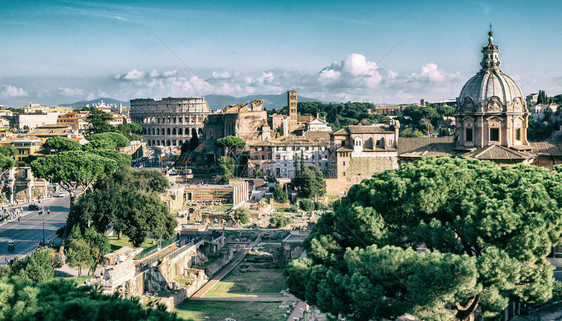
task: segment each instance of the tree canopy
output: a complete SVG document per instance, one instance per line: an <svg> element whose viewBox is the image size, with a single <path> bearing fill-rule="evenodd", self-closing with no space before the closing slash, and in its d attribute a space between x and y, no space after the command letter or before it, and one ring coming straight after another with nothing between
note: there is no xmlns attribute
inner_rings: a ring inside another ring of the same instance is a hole
<svg viewBox="0 0 562 321"><path fill-rule="evenodd" d="M223 148L226 148L227 152L227 155L230 155L233 150L237 148L240 149L244 148L246 144L245 140L239 137L233 136L225 136L227 137L220 138L216 140L215 145L215 146Z"/></svg>
<svg viewBox="0 0 562 321"><path fill-rule="evenodd" d="M93 107L86 107L81 110L90 112L86 118L86 122L90 123L89 132L92 134L108 132L115 130L113 126L108 123L114 118L109 114L100 109Z"/></svg>
<svg viewBox="0 0 562 321"><path fill-rule="evenodd" d="M25 320L34 321L85 320L89 321L102 320L124 320L171 321L178 320L176 314L166 312L164 308L160 306L156 309L148 308L140 304L138 299L125 300L118 293L107 295L102 294L101 290L88 286L77 287L73 280L58 279L38 284L34 282L17 278L2 278L0 282L0 296L3 300L0 304L0 319L7 321Z"/></svg>
<svg viewBox="0 0 562 321"><path fill-rule="evenodd" d="M5 146L0 146L0 155L11 157L18 155L18 150L12 146L7 145Z"/></svg>
<svg viewBox="0 0 562 321"><path fill-rule="evenodd" d="M143 171L135 174L131 169L122 167L111 176L96 184L94 191L87 194L80 198L70 211L67 225L73 227L77 225L84 229L92 222L95 229L100 233L104 232L109 224L113 224L116 230L123 233L129 237L134 245L139 246L151 234L158 238L170 238L173 234L177 222L160 198L160 194L165 188L167 181L164 183L165 178L154 178L158 175L163 176L160 172L152 171ZM151 185L150 181L155 181Z"/></svg>
<svg viewBox="0 0 562 321"><path fill-rule="evenodd" d="M121 133L113 132L103 132L105 133L100 133L91 135L87 138L90 142L105 141L114 142L117 148L126 147L130 145L130 140L122 134Z"/></svg>
<svg viewBox="0 0 562 321"><path fill-rule="evenodd" d="M216 163L218 174L222 181L227 182L234 176L235 168L235 162L233 158L226 156L221 156L217 161L217 165Z"/></svg>
<svg viewBox="0 0 562 321"><path fill-rule="evenodd" d="M112 173L117 169L117 163L111 159L82 151L69 151L62 152L37 159L31 163L31 168L35 176L41 178L48 179L54 184L58 184L64 189L71 194L71 198L74 198L91 186L98 180L103 178Z"/></svg>
<svg viewBox="0 0 562 321"><path fill-rule="evenodd" d="M291 291L299 298L331 314L344 316L349 320L370 320L391 319L409 313L423 320L468 320L479 306L487 317L494 316L505 308L510 298L530 303L546 302L552 296L553 268L545 259L552 246L559 243L562 232L562 220L560 216L562 200L562 167L558 166L552 171L534 166L521 166L498 168L494 163L474 160L442 158L426 158L413 164L405 164L399 169L376 174L372 178L350 188L348 195L334 204L333 211L323 215L305 243L308 258L292 261L284 273ZM428 249L424 252L415 251L424 246Z"/></svg>
<svg viewBox="0 0 562 321"><path fill-rule="evenodd" d="M323 178L323 173L316 165L310 165L305 167L300 175L299 182L300 191L299 195L306 198L313 197L322 196L326 194L326 183Z"/></svg>
<svg viewBox="0 0 562 321"><path fill-rule="evenodd" d="M14 277L18 277L24 280L28 280L35 283L39 283L47 281L54 277L54 269L53 267L54 263L51 259L51 255L53 254L53 250L46 248L42 248L27 255L22 259L15 258L13 263L9 266L5 268L8 275Z"/></svg>
<svg viewBox="0 0 562 321"><path fill-rule="evenodd" d="M67 250L67 256L66 263L70 266L79 268L79 275L84 267L89 268L89 274L92 274L96 269L99 264L103 264L104 255L105 255L111 252L111 248L109 239L105 233L98 233L92 228L85 228L83 234L78 226L74 226L69 236L69 240Z"/></svg>
<svg viewBox="0 0 562 321"><path fill-rule="evenodd" d="M64 137L51 137L47 139L43 145L43 147L50 150L54 150L55 152L68 151L77 150L81 150L82 146L78 142L68 138Z"/></svg>

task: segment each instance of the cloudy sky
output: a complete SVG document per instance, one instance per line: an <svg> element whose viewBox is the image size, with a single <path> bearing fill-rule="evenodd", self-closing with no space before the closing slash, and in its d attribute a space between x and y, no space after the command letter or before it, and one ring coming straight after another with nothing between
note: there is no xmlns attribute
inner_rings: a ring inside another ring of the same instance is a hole
<svg viewBox="0 0 562 321"><path fill-rule="evenodd" d="M562 1L308 1L51 1L0 1L0 62L0 105L18 107L34 102L50 105L103 97L125 100L150 97L202 96L215 93L240 97L252 94L278 94L294 88L301 95L326 101L365 101L379 103L409 103L424 98L431 101L455 98L466 80L478 71L482 45L486 45L489 23L493 23L495 43L500 46L503 71L517 80L525 95L543 88L549 95L562 94L562 18Z"/></svg>

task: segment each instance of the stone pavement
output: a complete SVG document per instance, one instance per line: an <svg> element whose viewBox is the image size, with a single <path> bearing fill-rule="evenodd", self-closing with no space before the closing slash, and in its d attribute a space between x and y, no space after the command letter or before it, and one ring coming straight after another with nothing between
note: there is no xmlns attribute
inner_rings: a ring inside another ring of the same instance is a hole
<svg viewBox="0 0 562 321"><path fill-rule="evenodd" d="M306 303L302 301L299 300L297 304L289 316L287 320L288 321L293 321L296 319L301 320L299 319L303 318L303 314L305 310L306 306Z"/></svg>

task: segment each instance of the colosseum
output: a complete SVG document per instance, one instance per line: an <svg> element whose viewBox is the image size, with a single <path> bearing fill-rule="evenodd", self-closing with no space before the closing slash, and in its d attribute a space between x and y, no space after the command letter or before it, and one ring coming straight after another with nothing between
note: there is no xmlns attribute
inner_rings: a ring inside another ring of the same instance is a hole
<svg viewBox="0 0 562 321"><path fill-rule="evenodd" d="M153 99L134 99L130 100L130 104L131 108L130 113L131 120L143 127L142 135L146 137L148 146L181 146L184 142L189 140L195 131L201 137L205 119L211 112L205 99L196 97L190 97L188 98L164 98L158 102Z"/></svg>

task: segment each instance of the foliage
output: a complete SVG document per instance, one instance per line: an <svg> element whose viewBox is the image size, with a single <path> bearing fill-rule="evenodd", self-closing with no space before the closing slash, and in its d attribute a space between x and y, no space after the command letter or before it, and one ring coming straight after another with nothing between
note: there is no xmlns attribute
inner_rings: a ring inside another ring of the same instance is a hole
<svg viewBox="0 0 562 321"><path fill-rule="evenodd" d="M82 147L83 150L89 152L96 150L114 150L118 147L114 141L102 140L98 140L100 141L94 141L84 144Z"/></svg>
<svg viewBox="0 0 562 321"><path fill-rule="evenodd" d="M26 255L23 259L19 260L16 258L9 268L8 274L11 276L16 276L24 280L28 280L35 283L39 283L47 281L54 277L54 272L53 263L50 257L52 250L48 248L41 248L36 251Z"/></svg>
<svg viewBox="0 0 562 321"><path fill-rule="evenodd" d="M420 131L416 129L417 130L413 130L412 128L407 128L400 132L400 137L415 137L419 138L421 137L425 137L425 135Z"/></svg>
<svg viewBox="0 0 562 321"><path fill-rule="evenodd" d="M249 222L250 218L250 211L248 208L244 207L240 207L236 209L233 214L233 217L235 221L240 221L241 224L246 224Z"/></svg>
<svg viewBox="0 0 562 321"><path fill-rule="evenodd" d="M121 133L113 132L106 132L102 133L94 134L87 137L90 142L103 141L105 141L114 142L116 147L119 148L126 147L130 145L130 140L122 134Z"/></svg>
<svg viewBox="0 0 562 321"><path fill-rule="evenodd" d="M311 165L306 167L302 173L300 189L300 196L306 198L313 197L322 196L326 194L326 183L323 178L323 173L316 165Z"/></svg>
<svg viewBox="0 0 562 321"><path fill-rule="evenodd" d="M189 144L191 150L195 150L199 145L199 140L197 132L198 131L194 128L192 128L192 132L191 137L190 139Z"/></svg>
<svg viewBox="0 0 562 321"><path fill-rule="evenodd" d="M126 119L125 118L123 124L120 124L116 126L117 131L120 132L123 136L132 141L133 140L143 140L143 137L136 135L142 133L142 126L138 124L132 123L128 123Z"/></svg>
<svg viewBox="0 0 562 321"><path fill-rule="evenodd" d="M219 176L223 182L227 182L234 176L235 166L235 162L233 158L226 156L221 156L218 160L216 165Z"/></svg>
<svg viewBox="0 0 562 321"><path fill-rule="evenodd" d="M273 196L275 201L280 202L280 203L284 202L284 191L282 186L278 181L277 184L274 190Z"/></svg>
<svg viewBox="0 0 562 321"><path fill-rule="evenodd" d="M112 116L100 109L93 107L86 107L81 110L90 112L86 118L86 122L90 123L89 132L93 134L108 132L113 131L114 127L108 123L112 120Z"/></svg>
<svg viewBox="0 0 562 321"><path fill-rule="evenodd" d="M119 167L124 166L129 166L131 165L132 157L131 155L119 152L120 151L113 150L99 149L95 149L90 151L91 153L110 159L114 160Z"/></svg>
<svg viewBox="0 0 562 321"><path fill-rule="evenodd" d="M0 167L2 170L6 170L15 166L15 162L13 158L6 156L0 154Z"/></svg>
<svg viewBox="0 0 562 321"><path fill-rule="evenodd" d="M94 182L107 176L114 172L117 168L117 163L111 159L97 155L80 151L67 151L44 157L36 160L31 163L31 169L36 177L50 180L54 184L58 184L64 189L71 194L72 201L77 194L89 188Z"/></svg>
<svg viewBox="0 0 562 321"><path fill-rule="evenodd" d="M64 137L52 137L47 139L43 145L44 148L57 152L66 151L79 150L83 147L78 142L68 138Z"/></svg>
<svg viewBox="0 0 562 321"><path fill-rule="evenodd" d="M117 232L122 232L130 238L133 245L138 246L151 234L158 238L164 238L168 239L172 236L177 223L160 198L160 194L165 188L164 178L159 178L162 174L155 171L144 171L134 172L130 169L122 167L111 176L96 184L94 191L83 196L70 211L67 225L73 226L77 225L84 230L91 221L94 228L100 233L104 232L109 224L113 224Z"/></svg>
<svg viewBox="0 0 562 321"><path fill-rule="evenodd" d="M544 121L535 121L530 117L528 124L529 126L527 134L530 141L544 141L548 139L552 134L555 128L553 124L549 122L546 116Z"/></svg>
<svg viewBox="0 0 562 321"><path fill-rule="evenodd" d="M78 226L74 226L69 236L69 239L67 253L67 264L75 267L79 267L79 274L81 274L82 267L89 267L89 274L93 273L99 264L103 264L104 255L111 252L111 248L109 239L106 234L97 232L91 228L85 228L84 233L81 232Z"/></svg>
<svg viewBox="0 0 562 321"><path fill-rule="evenodd" d="M231 155L231 154L234 150L235 149L240 149L245 148L246 144L245 140L239 137L233 136L228 136L226 137L220 138L216 140L215 145L217 147L221 148L225 148L227 151L226 155Z"/></svg>
<svg viewBox="0 0 562 321"><path fill-rule="evenodd" d="M18 150L12 146L7 145L5 146L0 146L0 155L11 157L18 155Z"/></svg>
<svg viewBox="0 0 562 321"><path fill-rule="evenodd" d="M307 199L304 199L300 200L299 206L302 210L307 211L311 211L315 210L315 203L313 200Z"/></svg>
<svg viewBox="0 0 562 321"><path fill-rule="evenodd" d="M405 164L399 169L375 174L372 178L350 188L347 196L334 203L334 211L325 213L305 243L308 258L292 261L284 273L293 294L326 312L345 317L349 320L390 319L409 313L423 320L468 319L479 306L488 318L502 311L507 305L509 298L534 304L547 301L552 295L553 267L545 260L553 245L560 242L562 231L562 219L560 215L562 200L562 167L556 166L553 171L533 166L497 167L494 163L474 160L442 158L426 158L413 164ZM421 253L415 250L422 245L429 250Z"/></svg>
<svg viewBox="0 0 562 321"><path fill-rule="evenodd" d="M0 279L0 296L3 300L0 306L0 319L8 321L24 320L35 321L84 320L129 320L174 321L178 319L175 313L168 313L160 306L156 309L147 308L140 304L138 299L127 300L122 298L119 294L105 295L98 289L87 286L76 287L73 280L56 279L45 283L36 283L31 281L14 278L7 279Z"/></svg>
<svg viewBox="0 0 562 321"><path fill-rule="evenodd" d="M328 208L325 204L319 201L315 201L317 202L314 202L314 209L317 210L327 210Z"/></svg>
<svg viewBox="0 0 562 321"><path fill-rule="evenodd" d="M259 164L256 164L254 170L254 176L257 177L262 177L263 175L263 170L262 172L261 168Z"/></svg>
<svg viewBox="0 0 562 321"><path fill-rule="evenodd" d="M272 217L270 219L270 224L275 227L278 228L282 228L292 223L292 219L289 217L281 213L277 213Z"/></svg>
<svg viewBox="0 0 562 321"><path fill-rule="evenodd" d="M537 104L549 104L549 99L546 94L544 90L539 90L538 96L537 99Z"/></svg>
<svg viewBox="0 0 562 321"><path fill-rule="evenodd" d="M284 130L282 126L278 126L280 127L277 127L275 131L277 132L278 136L283 136L284 134Z"/></svg>

